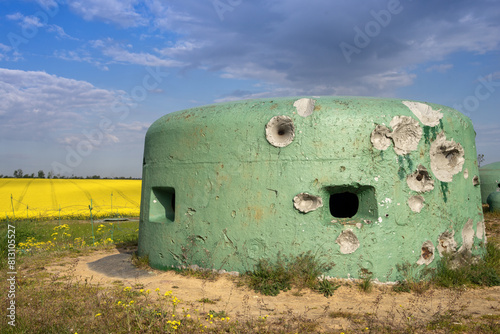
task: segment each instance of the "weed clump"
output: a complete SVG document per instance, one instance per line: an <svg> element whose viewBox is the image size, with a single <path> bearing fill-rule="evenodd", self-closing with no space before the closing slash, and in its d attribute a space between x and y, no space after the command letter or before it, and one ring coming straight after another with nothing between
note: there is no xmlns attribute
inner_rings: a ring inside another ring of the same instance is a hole
<svg viewBox="0 0 500 334"><path fill-rule="evenodd" d="M373 287L372 279L373 277L373 273L369 271L369 270L365 268L361 268L359 274L359 276L361 280L359 284L358 285L360 289L361 290L365 292L371 292L371 291Z"/></svg>
<svg viewBox="0 0 500 334"><path fill-rule="evenodd" d="M430 282L432 278L435 274L435 269L431 268L427 268L421 269L420 266L415 263L412 264L408 262L404 262L406 263L396 265L396 268L400 276L400 278L397 283L393 288L394 291L399 292L415 292L421 294L428 290L430 287Z"/></svg>
<svg viewBox="0 0 500 334"><path fill-rule="evenodd" d="M494 286L500 285L500 249L493 244L489 243L486 246L486 253L484 257L479 259L466 259L466 265L458 266L454 262L452 257L448 256L443 257L438 264L436 274L433 278L434 283L439 286L451 288L467 285Z"/></svg>
<svg viewBox="0 0 500 334"><path fill-rule="evenodd" d="M265 259L260 259L252 272L247 272L250 287L255 290L265 295L277 296L281 291L289 291L293 285L299 289L307 288L320 291L327 297L332 295L334 290L339 287L334 286L324 278L321 282L318 278L324 272L330 269L332 265L320 262L310 251L296 256L285 256L279 253L276 262L271 262Z"/></svg>

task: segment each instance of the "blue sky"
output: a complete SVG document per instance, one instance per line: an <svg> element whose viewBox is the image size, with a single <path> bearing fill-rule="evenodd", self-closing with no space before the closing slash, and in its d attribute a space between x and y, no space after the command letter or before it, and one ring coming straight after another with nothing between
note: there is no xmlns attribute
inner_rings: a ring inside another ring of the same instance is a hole
<svg viewBox="0 0 500 334"><path fill-rule="evenodd" d="M232 100L283 96L338 95L392 97L432 102L457 108L472 119L475 128L478 153L485 154L486 163L500 161L500 0L461 1L375 0L313 0L309 1L287 0L266 1L256 0L185 0L181 1L139 0L0 0L0 174L11 175L19 167L26 173L35 173L40 169L66 175L140 176L145 132L151 123L166 113L197 106Z"/></svg>

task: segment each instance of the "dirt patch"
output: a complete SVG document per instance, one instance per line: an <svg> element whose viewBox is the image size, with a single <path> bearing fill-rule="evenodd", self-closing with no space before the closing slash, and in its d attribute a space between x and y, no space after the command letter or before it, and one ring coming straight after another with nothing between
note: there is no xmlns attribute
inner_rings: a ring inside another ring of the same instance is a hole
<svg viewBox="0 0 500 334"><path fill-rule="evenodd" d="M46 268L49 272L62 274L67 270L74 278L105 286L120 284L124 287L148 289L152 291L159 288L162 293L171 289L174 295L181 300L183 306L199 309L203 313L212 310L218 312L223 311L233 319L247 320L268 316L269 321L281 321L298 317L318 322L325 331L336 331L348 328L354 323L370 326L370 322L387 323L394 325L408 326L409 322L424 324L440 315L460 314L471 321L486 317L500 320L500 287L461 290L431 289L422 294L410 293L395 293L390 284L376 284L370 293L362 292L354 281L338 280L337 284L341 285L331 297L327 298L316 292L305 289L301 291L293 290L274 296L264 296L246 287L238 284L238 280L229 275L220 275L216 280L200 279L182 275L173 271L160 271L152 269L139 269L131 263L132 250L120 250L116 249L108 252L100 252L87 256L70 259L66 264ZM211 301L205 304L200 300Z"/></svg>

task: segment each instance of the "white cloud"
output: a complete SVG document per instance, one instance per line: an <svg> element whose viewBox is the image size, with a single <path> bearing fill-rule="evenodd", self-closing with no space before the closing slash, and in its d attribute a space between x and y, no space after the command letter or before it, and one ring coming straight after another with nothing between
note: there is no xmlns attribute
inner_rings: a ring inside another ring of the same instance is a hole
<svg viewBox="0 0 500 334"><path fill-rule="evenodd" d="M13 14L6 15L6 18L13 21L19 21L20 26L24 28L29 28L34 27L39 28L44 26L45 25L41 22L39 17L35 16L25 16L22 14L18 12L17 12Z"/></svg>
<svg viewBox="0 0 500 334"><path fill-rule="evenodd" d="M3 60L7 60L9 59L8 54L11 52L12 48L4 44L0 43L0 61Z"/></svg>
<svg viewBox="0 0 500 334"><path fill-rule="evenodd" d="M183 62L171 59L165 59L149 53L143 52L136 53L125 50L132 47L130 45L124 46L117 43L110 39L105 41L101 40L92 41L91 45L96 48L100 49L103 54L104 55L112 59L112 61L117 62L137 65L148 66L173 67L179 67L185 65Z"/></svg>
<svg viewBox="0 0 500 334"><path fill-rule="evenodd" d="M24 15L19 12L17 12L15 13L6 15L6 18L9 20L18 21L23 19L24 17Z"/></svg>
<svg viewBox="0 0 500 334"><path fill-rule="evenodd" d="M453 68L453 64L437 64L426 68L426 72L434 72L444 73L449 70Z"/></svg>
<svg viewBox="0 0 500 334"><path fill-rule="evenodd" d="M118 123L117 126L122 129L132 131L144 132L145 133L151 124L151 123L142 122L136 121L135 121L131 123Z"/></svg>
<svg viewBox="0 0 500 334"><path fill-rule="evenodd" d="M57 25L49 25L47 31L55 33L59 38L73 40L74 40L76 41L80 39L71 36L66 33L63 28Z"/></svg>
<svg viewBox="0 0 500 334"><path fill-rule="evenodd" d="M55 50L53 55L57 58L68 61L85 62L91 64L104 71L108 71L110 69L100 61L91 55L88 51L84 50Z"/></svg>
<svg viewBox="0 0 500 334"><path fill-rule="evenodd" d="M182 56L182 55L203 47L205 43L200 42L188 41L184 41L180 40L182 41L177 41L173 46L164 48L162 49L155 49L155 51L162 55L170 57Z"/></svg>
<svg viewBox="0 0 500 334"><path fill-rule="evenodd" d="M0 134L4 138L16 138L42 140L46 140L52 136L55 140L66 133L73 133L77 129L96 122L94 118L98 115L108 113L112 107L119 99L120 92L107 90L98 88L87 82L55 76L41 71L28 71L4 69L0 69L0 96L2 96L2 103L0 107L0 113L4 130Z"/></svg>
<svg viewBox="0 0 500 334"><path fill-rule="evenodd" d="M83 17L87 21L96 20L117 24L123 27L133 27L146 25L148 22L135 7L140 5L140 1L136 0L68 0L67 3L72 10Z"/></svg>

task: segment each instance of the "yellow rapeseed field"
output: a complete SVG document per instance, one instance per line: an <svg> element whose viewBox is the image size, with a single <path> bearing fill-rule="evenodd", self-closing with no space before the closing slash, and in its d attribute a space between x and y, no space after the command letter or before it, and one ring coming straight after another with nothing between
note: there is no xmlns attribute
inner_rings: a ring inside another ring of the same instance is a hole
<svg viewBox="0 0 500 334"><path fill-rule="evenodd" d="M0 183L0 220L54 218L89 219L91 204L93 217L125 216L140 216L141 180L78 179L40 179L18 178L1 178Z"/></svg>

